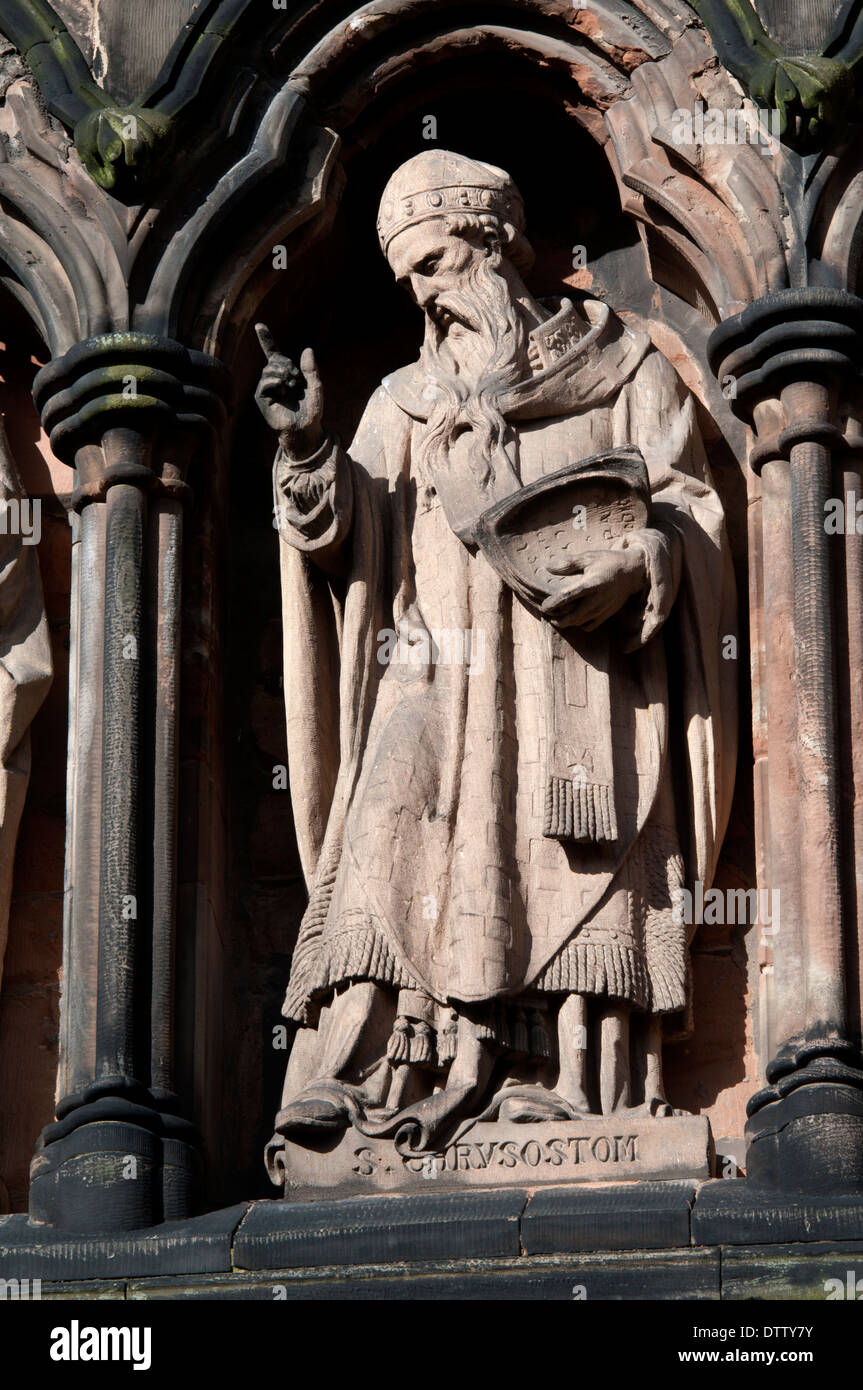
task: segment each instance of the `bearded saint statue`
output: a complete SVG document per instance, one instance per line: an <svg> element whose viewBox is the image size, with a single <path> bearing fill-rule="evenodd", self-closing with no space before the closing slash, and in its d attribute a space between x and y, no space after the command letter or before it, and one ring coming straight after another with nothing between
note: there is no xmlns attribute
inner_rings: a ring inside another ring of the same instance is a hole
<svg viewBox="0 0 863 1390"><path fill-rule="evenodd" d="M524 284L532 262L519 191L502 169L436 149L398 168L383 193L377 231L391 270L426 316L420 360L387 376L370 400L349 450L324 429L321 384L310 349L295 368L261 324L257 333L268 358L256 399L281 441L274 468L275 513L280 537L289 769L298 843L309 892L283 1011L297 1025L267 1166L276 1183L284 1177L285 1144L311 1145L346 1129L393 1138L401 1152L436 1152L465 1118L538 1123L600 1113L669 1114L662 1078L662 1034L683 1036L690 1024L689 935L677 907L684 882L710 883L728 814L735 759L735 673L721 646L735 624L735 595L720 502L713 488L689 395L661 353L597 299L537 301ZM480 543L480 517L566 465L622 448L642 455L650 522L558 565L562 586L542 604L524 602Z"/></svg>

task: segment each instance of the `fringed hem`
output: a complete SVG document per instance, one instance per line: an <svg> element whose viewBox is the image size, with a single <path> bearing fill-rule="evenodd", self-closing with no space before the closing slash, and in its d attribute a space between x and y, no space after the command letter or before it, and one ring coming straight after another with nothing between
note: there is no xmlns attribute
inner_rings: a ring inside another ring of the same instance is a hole
<svg viewBox="0 0 863 1390"><path fill-rule="evenodd" d="M650 912L646 926L648 945L647 963L652 987L652 1010L657 1013L671 1013L684 1009L690 1001L690 956L683 929L674 923L670 912Z"/></svg>
<svg viewBox="0 0 863 1390"><path fill-rule="evenodd" d="M581 942L576 939L567 944L532 983L531 988L546 993L570 993L599 995L622 999L642 1009L651 1008L651 988L643 954L634 948L611 942Z"/></svg>
<svg viewBox="0 0 863 1390"><path fill-rule="evenodd" d="M282 1010L284 1016L304 1024L312 1023L317 1010L314 1006L334 988L349 981L370 980L399 988L420 989L419 984L400 964L384 936L372 922L365 920L361 926L354 925L321 939L318 950L304 971L293 971Z"/></svg>
<svg viewBox="0 0 863 1390"><path fill-rule="evenodd" d="M615 942L580 941L577 937L566 944L530 986L531 993L548 994L555 993L593 995L621 999L640 1009L661 1013L675 1012L687 1007L687 975L686 947L680 949L677 942L665 942L666 950L651 951L649 964L642 950ZM399 962L382 931L368 918L357 924L320 938L315 956L304 958L305 969L293 970L283 1008L284 1016L305 1025L314 1024L321 1001L337 987L352 981L369 980L399 989L420 990L420 985ZM522 1046L522 1030L508 1021L514 1005L487 1004L461 1008L482 1022L485 1036L507 1050L537 1055L538 1049Z"/></svg>

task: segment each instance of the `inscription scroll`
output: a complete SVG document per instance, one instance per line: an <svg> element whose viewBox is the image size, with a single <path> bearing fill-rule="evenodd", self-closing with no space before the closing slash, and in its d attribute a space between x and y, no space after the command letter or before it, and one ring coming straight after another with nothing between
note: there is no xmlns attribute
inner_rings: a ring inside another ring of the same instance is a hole
<svg viewBox="0 0 863 1390"><path fill-rule="evenodd" d="M713 1155L708 1123L704 1117L668 1116L661 1130L644 1117L633 1117L628 1125L620 1123L620 1117L590 1117L589 1123L563 1122L550 1124L478 1123L437 1153L400 1153L391 1140L371 1139L352 1129L333 1147L308 1150L292 1147L288 1152L286 1190L300 1200L315 1200L315 1195L331 1195L333 1187L346 1192L422 1190L427 1184L439 1191L510 1186L531 1188L556 1183L623 1181L711 1175Z"/></svg>
<svg viewBox="0 0 863 1390"><path fill-rule="evenodd" d="M522 1143L509 1139L493 1139L483 1142L461 1142L450 1145L442 1154L431 1154L412 1158L401 1156L405 1169L428 1178L435 1178L446 1172L479 1172L496 1166L511 1169L518 1167L534 1170L544 1165L559 1166L575 1166L593 1160L600 1163L635 1163L637 1159L638 1136L634 1134L604 1135L593 1137L586 1135L553 1136L546 1139L529 1138ZM354 1171L361 1176L371 1176L375 1170L378 1155L366 1145L355 1150Z"/></svg>

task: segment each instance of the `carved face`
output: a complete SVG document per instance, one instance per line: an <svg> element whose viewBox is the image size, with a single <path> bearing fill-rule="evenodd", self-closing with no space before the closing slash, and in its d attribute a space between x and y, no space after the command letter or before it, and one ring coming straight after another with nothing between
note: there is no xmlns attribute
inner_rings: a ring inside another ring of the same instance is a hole
<svg viewBox="0 0 863 1390"><path fill-rule="evenodd" d="M418 448L433 470L439 457L456 460L456 443L461 438L461 466L469 466L487 476L492 458L507 428L496 403L496 392L529 374L526 346L527 332L511 282L512 270L500 256L495 237L455 231L446 218L434 218L403 230L391 242L387 257L398 282L406 287L426 316L426 330L421 359L427 385L435 385L434 401Z"/></svg>
<svg viewBox="0 0 863 1390"><path fill-rule="evenodd" d="M438 330L442 337L454 327L478 331L481 325L465 300L464 287L488 256L488 248L475 246L463 236L448 231L445 218L433 218L404 230L395 237L388 250L388 260L398 283L404 285Z"/></svg>

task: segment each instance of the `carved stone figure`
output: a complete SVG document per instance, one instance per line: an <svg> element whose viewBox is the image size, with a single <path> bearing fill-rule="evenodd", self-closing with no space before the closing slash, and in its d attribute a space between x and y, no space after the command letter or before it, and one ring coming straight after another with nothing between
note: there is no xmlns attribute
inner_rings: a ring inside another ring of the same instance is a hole
<svg viewBox="0 0 863 1390"><path fill-rule="evenodd" d="M3 427L0 421L0 986L2 982L7 943L17 837L30 777L31 759L30 726L44 699L52 678L51 648L36 550L37 531L32 502L22 522L22 492ZM0 1174L0 1213L8 1210L8 1192Z"/></svg>
<svg viewBox="0 0 863 1390"><path fill-rule="evenodd" d="M347 1132L369 1139L371 1164L381 1163L379 1140L404 1157L438 1154L466 1131L547 1135L591 1116L642 1121L672 1114L662 1081L662 1038L690 1027L689 936L680 889L711 880L728 812L735 756L735 673L721 646L734 629L734 590L720 502L712 486L690 396L651 342L596 299L537 301L524 283L532 263L520 193L504 170L438 149L411 159L393 174L381 201L377 233L392 271L426 316L420 359L387 377L371 399L348 450L324 428L322 384L310 349L296 367L259 326L266 362L257 401L281 441L273 473L283 581L285 686L291 789L309 895L283 1012L298 1025L267 1165L279 1183L298 1156L331 1150Z"/></svg>
<svg viewBox="0 0 863 1390"><path fill-rule="evenodd" d="M7 937L15 848L30 775L31 754L30 726L48 691L52 676L51 648L35 543L38 539L32 502L27 504L26 527L22 523L22 492L3 428L0 423L0 983L2 979Z"/></svg>

